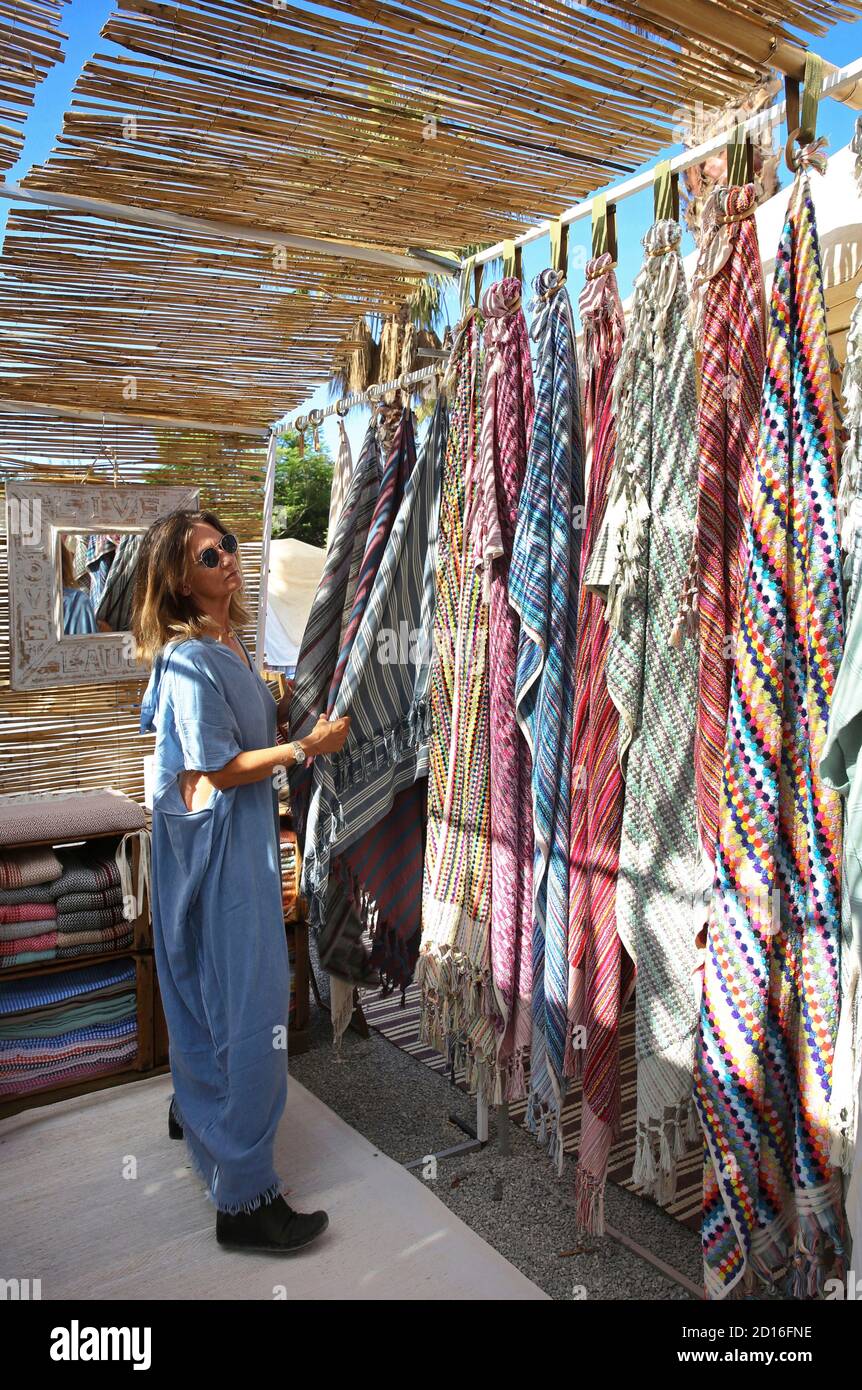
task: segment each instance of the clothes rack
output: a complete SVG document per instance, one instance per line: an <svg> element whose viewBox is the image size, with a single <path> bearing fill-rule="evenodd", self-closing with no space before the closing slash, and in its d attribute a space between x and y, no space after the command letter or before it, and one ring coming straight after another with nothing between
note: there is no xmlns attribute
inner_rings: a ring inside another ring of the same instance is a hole
<svg viewBox="0 0 862 1390"><path fill-rule="evenodd" d="M444 370L444 364L438 363L400 376L392 381L371 385L366 391L353 393L340 399L327 407L297 415L291 422L286 415L272 426L273 434L282 435L294 431L301 433L320 424L323 419L336 414L344 415L357 404L376 403L385 393L404 389L442 374Z"/></svg>
<svg viewBox="0 0 862 1390"><path fill-rule="evenodd" d="M722 151L733 138L742 139L745 134L752 134L781 124L786 114L786 101L784 99L738 124L731 119L730 126L703 143L670 159L670 173L677 174L694 165L702 162L710 155ZM618 204L625 199L652 187L656 167L659 160L646 170L607 189L601 194L609 206ZM821 98L835 94L837 100L842 100L841 89L862 79L862 56L844 68L830 72L824 77ZM592 195L562 212L557 220L564 227L591 217L599 195ZM462 272L468 263L473 267L479 267L502 257L507 243L500 241L461 262ZM515 248L522 247L549 234L553 222L545 220L514 239Z"/></svg>

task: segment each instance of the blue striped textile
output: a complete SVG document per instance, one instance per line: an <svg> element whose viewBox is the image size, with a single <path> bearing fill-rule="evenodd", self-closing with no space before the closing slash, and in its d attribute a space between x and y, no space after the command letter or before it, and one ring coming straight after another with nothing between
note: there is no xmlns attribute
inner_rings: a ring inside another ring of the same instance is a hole
<svg viewBox="0 0 862 1390"><path fill-rule="evenodd" d="M83 996L90 992L120 983L135 980L135 966L133 961L125 958L118 962L45 975L38 978L0 984L0 1016L57 1002Z"/></svg>
<svg viewBox="0 0 862 1390"><path fill-rule="evenodd" d="M358 588L351 609L350 633L339 658L340 681L331 698L332 717L349 714L352 721L347 743L338 755L315 758L303 862L302 890L309 900L312 924L324 923L331 857L354 845L388 815L397 794L427 774L431 648L434 608L434 574L442 460L447 430L447 409L440 397L423 448L415 458L412 416L405 411L380 487L378 511L391 506L393 513L384 549L380 545L380 515L372 519L361 575L374 551L382 548L371 587ZM404 488L387 486L390 471L401 468L399 453L414 461ZM421 880L417 880L417 912Z"/></svg>
<svg viewBox="0 0 862 1390"><path fill-rule="evenodd" d="M559 272L547 269L533 282L536 296L531 334L537 345L536 406L525 479L520 498L509 583L510 601L521 622L516 679L516 714L531 751L534 830L533 1013L529 1123L559 1165L563 1161L560 1125L568 993L569 862L577 608L584 493L584 451L573 321L570 302Z"/></svg>

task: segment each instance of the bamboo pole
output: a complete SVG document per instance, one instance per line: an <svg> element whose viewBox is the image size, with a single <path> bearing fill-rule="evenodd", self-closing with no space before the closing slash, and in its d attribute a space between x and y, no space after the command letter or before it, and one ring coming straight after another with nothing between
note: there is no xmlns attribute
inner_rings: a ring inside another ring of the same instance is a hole
<svg viewBox="0 0 862 1390"><path fill-rule="evenodd" d="M0 398L0 414L42 415L54 418L78 419L95 423L133 425L161 428L173 428L211 433L266 437L268 430L239 425L205 422L184 417L145 414L132 411L114 412L63 404L34 403L28 400L16 401Z"/></svg>
<svg viewBox="0 0 862 1390"><path fill-rule="evenodd" d="M436 274L453 269L444 260L429 254L406 255L383 248L293 234L241 223L188 216L160 209L121 204L106 200L0 183L0 197L99 217L108 220L252 242L349 260L355 260L419 275Z"/></svg>
<svg viewBox="0 0 862 1390"><path fill-rule="evenodd" d="M639 9L648 15L652 15L683 31L729 47L758 67L777 69L785 75L800 81L804 78L806 51L780 37L768 26L757 19L736 14L710 0L639 0ZM856 110L862 110L862 81L857 77L831 90L829 95ZM834 65L824 62L824 76L838 71Z"/></svg>

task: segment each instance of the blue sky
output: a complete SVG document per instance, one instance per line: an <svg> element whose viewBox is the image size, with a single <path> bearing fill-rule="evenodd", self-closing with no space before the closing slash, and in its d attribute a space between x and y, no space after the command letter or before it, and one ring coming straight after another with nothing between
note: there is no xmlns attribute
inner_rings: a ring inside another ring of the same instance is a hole
<svg viewBox="0 0 862 1390"><path fill-rule="evenodd" d="M21 160L7 175L8 182L18 181L32 165L46 160L62 127L63 115L70 105L72 88L86 60L97 50L107 54L113 47L100 38L100 30L112 11L114 0L71 0L64 10L62 27L70 37L65 45L66 61L54 69L36 91L34 108L30 112ZM620 205L617 215L619 255L618 277L623 298L629 294L641 262L642 251L640 240L652 219L652 192L643 192ZM862 22L838 25L823 38L813 38L811 46L826 59L840 67L862 56ZM855 113L833 101L825 99L820 108L817 133L828 137L830 153L849 143L853 133ZM527 285L545 266L549 255L546 238L525 248L523 269ZM367 422L367 411L355 409L348 418L348 432L355 450L358 446ZM571 227L568 245L589 250L591 225L585 221ZM338 434L335 419L325 421L323 436L334 451ZM323 406L329 403L328 390L323 386L305 405ZM457 299L453 293L447 302L450 319L457 317ZM0 199L0 233L4 227L9 204ZM569 288L574 301L580 288L577 271ZM666 156L678 152L679 147L669 147ZM785 169L783 183L790 181ZM687 251L693 246L689 238Z"/></svg>

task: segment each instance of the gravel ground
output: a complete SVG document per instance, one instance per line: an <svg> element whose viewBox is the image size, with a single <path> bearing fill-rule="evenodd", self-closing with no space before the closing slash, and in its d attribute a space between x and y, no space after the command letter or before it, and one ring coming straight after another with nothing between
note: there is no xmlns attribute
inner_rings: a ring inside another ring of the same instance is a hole
<svg viewBox="0 0 862 1390"><path fill-rule="evenodd" d="M499 1155L492 1116L491 1141L484 1149L439 1159L433 1179L414 1169L418 1181L431 1181L436 1195L462 1220L554 1299L687 1300L692 1295L612 1237L584 1237L575 1227L571 1163L560 1180L533 1139L513 1123L509 1128L511 1156ZM475 1101L377 1033L365 1041L350 1030L344 1040L340 1059L332 1053L329 1018L313 1006L310 1050L290 1059L290 1073L341 1117L398 1163L410 1163L462 1142L466 1136L449 1117L453 1114L469 1126L475 1123ZM652 1203L609 1183L606 1200L606 1222L700 1286L702 1275L699 1236L673 1220Z"/></svg>

